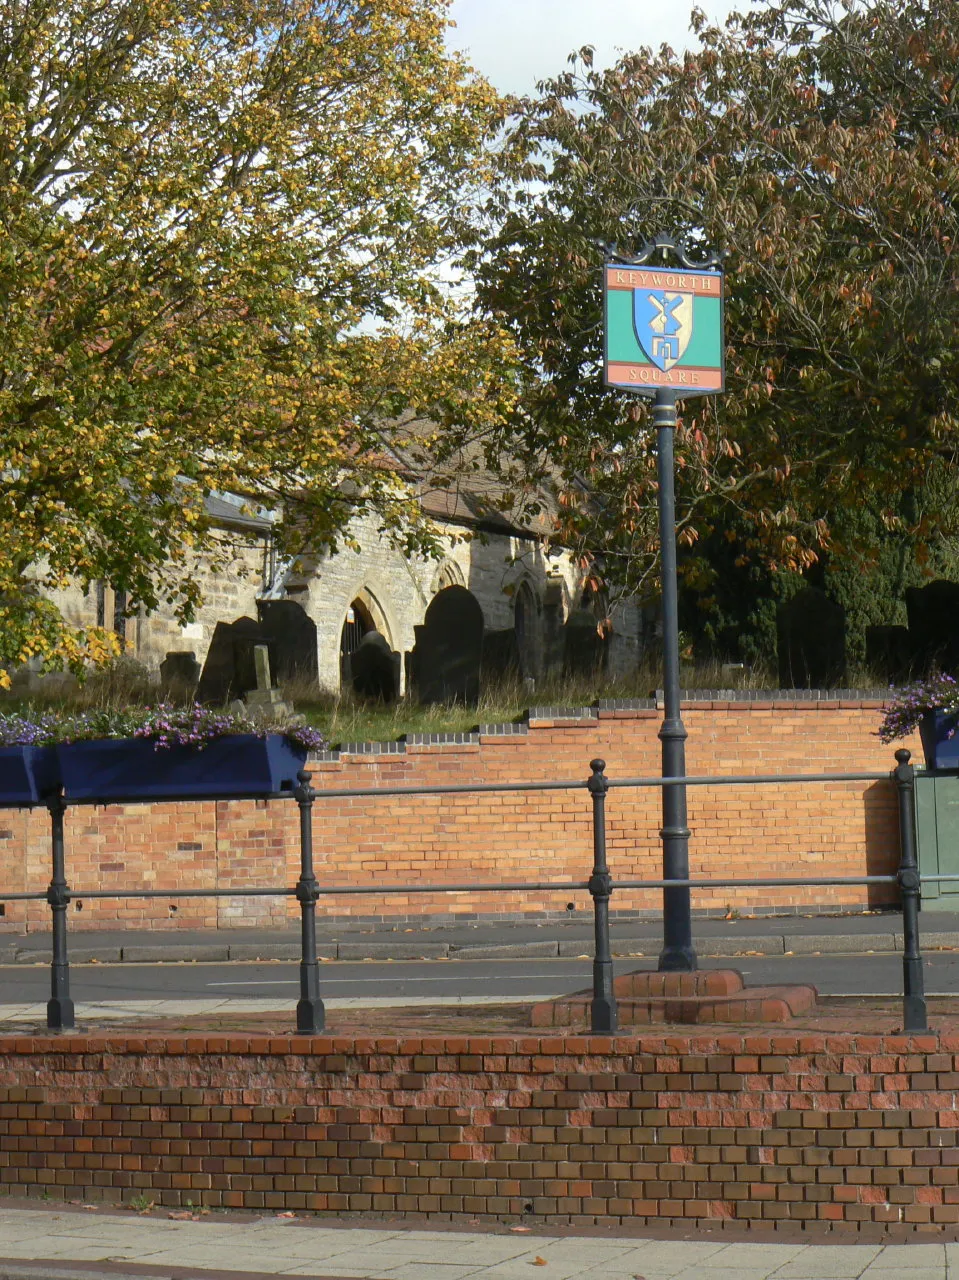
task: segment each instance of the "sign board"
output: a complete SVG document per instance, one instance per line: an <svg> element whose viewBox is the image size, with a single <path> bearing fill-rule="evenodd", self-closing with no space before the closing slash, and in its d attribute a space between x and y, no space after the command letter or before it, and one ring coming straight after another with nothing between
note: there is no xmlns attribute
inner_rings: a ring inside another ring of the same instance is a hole
<svg viewBox="0 0 959 1280"><path fill-rule="evenodd" d="M724 388L723 271L608 263L604 264L605 343L604 378L606 385L645 395L655 395L659 389L672 389L679 398L721 393Z"/></svg>

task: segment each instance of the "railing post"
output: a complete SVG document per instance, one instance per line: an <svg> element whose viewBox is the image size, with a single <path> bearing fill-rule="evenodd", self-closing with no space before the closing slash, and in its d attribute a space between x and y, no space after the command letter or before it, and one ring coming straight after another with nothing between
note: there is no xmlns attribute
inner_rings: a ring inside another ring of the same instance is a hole
<svg viewBox="0 0 959 1280"><path fill-rule="evenodd" d="M919 945L919 925L918 921L921 885L916 853L915 834L915 770L910 761L910 751L900 748L895 754L897 766L893 774L897 789L900 841L900 860L898 876L902 899L904 943L903 964L903 1026L905 1031L927 1031L928 1026L921 957Z"/></svg>
<svg viewBox="0 0 959 1280"><path fill-rule="evenodd" d="M319 969L316 951L315 908L319 895L319 887L313 871L312 828L312 807L316 795L311 785L311 775L304 770L297 774L298 784L294 793L299 808L300 822L301 872L296 887L296 896L301 908L300 998L297 1005L297 1031L311 1033L321 1031L325 1025L325 1010L319 987Z"/></svg>
<svg viewBox="0 0 959 1280"><path fill-rule="evenodd" d="M591 1032L615 1032L618 1028L618 1015L613 984L613 971L609 931L609 902L612 890L612 879L608 870L606 853L605 802L609 784L604 772L605 760L595 759L589 764L592 772L587 784L592 798L594 866L588 884L589 891L593 899L595 943L593 970L593 998L591 1004Z"/></svg>
<svg viewBox="0 0 959 1280"><path fill-rule="evenodd" d="M46 896L52 915L51 997L47 1004L47 1029L56 1031L69 1030L75 1027L74 1004L70 996L69 966L67 950L67 911L71 896L65 877L64 817L66 807L61 788L57 793L49 796L46 801L51 821L52 876Z"/></svg>

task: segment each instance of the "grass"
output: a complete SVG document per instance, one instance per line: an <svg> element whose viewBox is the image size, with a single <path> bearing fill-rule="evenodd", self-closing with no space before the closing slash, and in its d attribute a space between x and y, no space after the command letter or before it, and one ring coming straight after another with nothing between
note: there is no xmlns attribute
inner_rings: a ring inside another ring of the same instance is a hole
<svg viewBox="0 0 959 1280"><path fill-rule="evenodd" d="M600 698L645 699L663 684L658 664L644 664L629 676L620 678L552 676L530 687L519 679L501 681L484 688L475 704L421 705L406 697L393 704L365 701L349 694L333 696L312 682L290 682L283 686L284 696L309 723L320 729L333 748L345 743L395 740L406 735L469 732L481 724L519 722L530 706L590 706ZM122 658L108 667L91 673L82 685L70 690L59 687L25 696L13 693L0 696L0 712L41 709L76 709L154 704L162 697L159 683L144 666L131 658ZM744 688L767 689L777 685L770 672L754 669L731 672L717 663L682 666L681 681L685 688ZM883 683L867 672L855 672L848 676L850 687L876 687Z"/></svg>
<svg viewBox="0 0 959 1280"><path fill-rule="evenodd" d="M539 681L531 688L519 679L499 681L482 689L477 702L422 705L407 697L388 705L358 699L348 694L337 697L324 694L314 685L286 685L283 693L311 723L321 730L332 746L355 742L395 740L410 734L470 732L482 724L519 722L531 706L554 706L575 707L592 705L600 698L649 698L662 683L659 671L645 666L628 677L619 678L555 676ZM719 687L720 668L692 668L684 677L688 687ZM737 687L770 687L769 683L755 676L747 683L738 672ZM731 685L728 672L721 681L724 688Z"/></svg>

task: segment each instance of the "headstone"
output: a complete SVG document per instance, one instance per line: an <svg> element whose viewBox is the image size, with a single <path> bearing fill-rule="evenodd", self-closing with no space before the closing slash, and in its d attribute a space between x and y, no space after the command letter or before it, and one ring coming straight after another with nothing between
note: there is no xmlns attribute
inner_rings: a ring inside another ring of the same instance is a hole
<svg viewBox="0 0 959 1280"><path fill-rule="evenodd" d="M806 586L777 609L777 647L779 683L782 688L834 688L843 686L846 672L845 629L845 611L843 606L831 600L818 587Z"/></svg>
<svg viewBox="0 0 959 1280"><path fill-rule="evenodd" d="M202 670L193 651L168 651L160 665L159 672L163 696L176 702L187 702L195 695Z"/></svg>
<svg viewBox="0 0 959 1280"><path fill-rule="evenodd" d="M520 673L522 677L534 679L540 673L542 665L542 650L540 620L536 598L528 585L523 584L515 596L514 605L514 627Z"/></svg>
<svg viewBox="0 0 959 1280"><path fill-rule="evenodd" d="M927 671L934 667L952 672L959 669L959 585L946 580L937 580L924 587L906 589L905 596L911 652L914 664L919 671Z"/></svg>
<svg viewBox="0 0 959 1280"><path fill-rule="evenodd" d="M269 648L266 644L254 645L253 654L256 682L256 688L247 693L244 700L247 708L260 720L288 720L293 713L293 709L284 701L281 691L273 686L271 673Z"/></svg>
<svg viewBox="0 0 959 1280"><path fill-rule="evenodd" d="M318 679L318 657L316 625L299 603L289 600L259 600L257 606L261 630L270 650L274 677L282 685L294 680L314 684Z"/></svg>
<svg viewBox="0 0 959 1280"><path fill-rule="evenodd" d="M479 695L479 681L484 632L483 613L475 596L465 587L454 585L439 592L427 609L423 624L414 628L416 639L411 662L416 692L420 702L430 703L462 702L475 704Z"/></svg>
<svg viewBox="0 0 959 1280"><path fill-rule="evenodd" d="M482 645L481 666L482 679L484 687L511 679L515 681L519 674L520 666L515 632L513 628L484 632Z"/></svg>
<svg viewBox="0 0 959 1280"><path fill-rule="evenodd" d="M266 642L258 622L247 616L230 623L217 623L202 671L196 695L198 701L210 705L222 705L234 698L241 697L257 687L253 651L255 646Z"/></svg>
<svg viewBox="0 0 959 1280"><path fill-rule="evenodd" d="M564 653L563 666L565 675L591 677L605 670L608 653L608 645L606 637L599 634L596 617L591 611L580 609L571 612L564 626Z"/></svg>
<svg viewBox="0 0 959 1280"><path fill-rule="evenodd" d="M562 669L565 652L564 617L564 603L565 599L562 581L554 577L548 577L545 585L542 614L543 658L543 667L546 672L558 671Z"/></svg>
<svg viewBox="0 0 959 1280"><path fill-rule="evenodd" d="M11 672L11 691L24 697L40 693L45 696L70 697L80 686L76 676L69 672L43 672L38 661L37 666L30 663Z"/></svg>
<svg viewBox="0 0 959 1280"><path fill-rule="evenodd" d="M911 638L907 627L873 625L865 628L865 653L867 665L883 683L897 683L910 677L913 662Z"/></svg>
<svg viewBox="0 0 959 1280"><path fill-rule="evenodd" d="M364 636L350 657L350 676L354 692L361 697L384 702L394 702L399 693L400 665L400 654L390 649L387 639L378 632L370 631Z"/></svg>

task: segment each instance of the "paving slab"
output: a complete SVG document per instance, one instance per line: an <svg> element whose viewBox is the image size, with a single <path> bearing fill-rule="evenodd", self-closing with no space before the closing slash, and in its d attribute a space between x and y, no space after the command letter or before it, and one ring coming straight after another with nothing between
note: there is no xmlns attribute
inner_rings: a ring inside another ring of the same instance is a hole
<svg viewBox="0 0 959 1280"><path fill-rule="evenodd" d="M884 1270L887 1274L886 1280L892 1280L892 1273L898 1270L906 1271L922 1267L942 1268L946 1263L946 1245L937 1243L914 1243L906 1245L889 1245L884 1247L882 1251L870 1265L870 1270L876 1273Z"/></svg>
<svg viewBox="0 0 959 1280"><path fill-rule="evenodd" d="M871 951L896 951L895 933L857 933L840 934L823 933L809 934L783 934L784 953L797 955L806 954L861 953Z"/></svg>
<svg viewBox="0 0 959 1280"><path fill-rule="evenodd" d="M776 1280L858 1280L862 1273L881 1253L883 1246L879 1245L849 1245L808 1247L793 1259L775 1270Z"/></svg>
<svg viewBox="0 0 959 1280"><path fill-rule="evenodd" d="M105 1211L39 1207L0 1210L0 1280L87 1280L100 1271L77 1268L71 1275L70 1264L102 1262L110 1278L161 1276L176 1268L181 1280L211 1272L351 1278L357 1280L524 1280L537 1275L564 1280L765 1280L947 1280L947 1259L959 1262L959 1246L919 1241L905 1245L730 1242L724 1240L652 1239L637 1236L513 1233L496 1226L484 1231L407 1229L404 1225L350 1226L307 1219L177 1220ZM124 1273L123 1265L145 1269Z"/></svg>
<svg viewBox="0 0 959 1280"><path fill-rule="evenodd" d="M907 1261L898 1264L895 1268L885 1268L873 1263L860 1274L859 1280L890 1280L894 1277L901 1277L905 1280L947 1280L948 1275L945 1262L938 1266L913 1266Z"/></svg>
<svg viewBox="0 0 959 1280"><path fill-rule="evenodd" d="M280 960L299 960L301 956L301 946L299 942L291 942L235 943L231 941L229 945L229 961ZM329 946L318 948L328 953Z"/></svg>
<svg viewBox="0 0 959 1280"><path fill-rule="evenodd" d="M189 944L172 948L168 943L125 944L122 949L122 958L124 962L135 963L155 963L170 960L174 953L176 960L192 960L214 962L221 962L229 960L229 942L225 939L217 943ZM72 955L72 939L69 947Z"/></svg>
<svg viewBox="0 0 959 1280"><path fill-rule="evenodd" d="M483 1268L478 1264L446 1263L434 1263L415 1261L401 1264L384 1269L382 1275L390 1280L466 1280L482 1272Z"/></svg>
<svg viewBox="0 0 959 1280"><path fill-rule="evenodd" d="M387 942L369 942L347 943L341 942L337 944L337 960L388 959L425 959L446 958L449 953L449 945L445 943L414 941L410 942L391 941Z"/></svg>
<svg viewBox="0 0 959 1280"><path fill-rule="evenodd" d="M763 1267L736 1267L738 1268L696 1266L690 1269L675 1273L669 1280L769 1280L777 1274ZM644 1276L643 1280L657 1280L655 1273L648 1276Z"/></svg>
<svg viewBox="0 0 959 1280"><path fill-rule="evenodd" d="M541 941L482 945L450 946L448 954L450 959L466 960L522 958L527 957L556 957L561 954L559 940ZM578 942L573 944L577 949L574 954L583 954L584 943Z"/></svg>
<svg viewBox="0 0 959 1280"><path fill-rule="evenodd" d="M783 955L786 949L786 937L777 933L765 935L735 934L719 936L706 936L696 941L697 952L701 955L711 957L738 956L751 954L774 955Z"/></svg>
<svg viewBox="0 0 959 1280"><path fill-rule="evenodd" d="M714 1267L733 1270L740 1268L765 1268L767 1272L782 1266L796 1258L808 1246L800 1244L733 1244L725 1245L700 1264L711 1271Z"/></svg>

